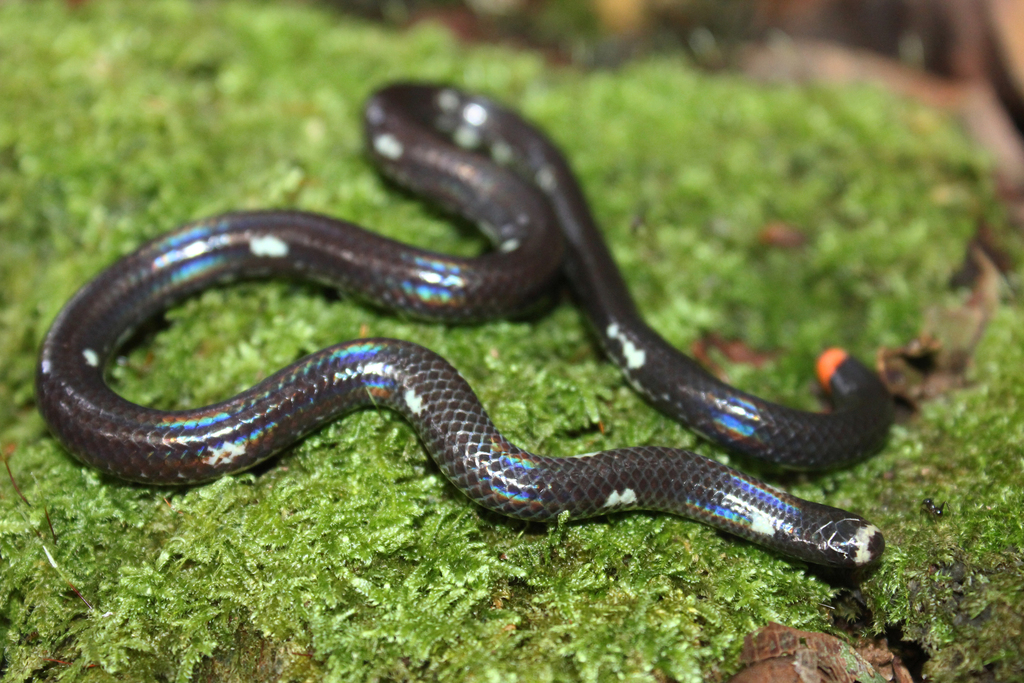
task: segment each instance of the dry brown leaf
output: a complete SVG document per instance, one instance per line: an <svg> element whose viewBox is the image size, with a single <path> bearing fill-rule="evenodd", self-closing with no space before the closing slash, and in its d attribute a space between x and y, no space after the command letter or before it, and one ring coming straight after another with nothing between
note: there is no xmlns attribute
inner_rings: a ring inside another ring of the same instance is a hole
<svg viewBox="0 0 1024 683"><path fill-rule="evenodd" d="M797 248L803 246L806 242L806 235L798 229L788 224L781 221L771 221L762 228L758 236L758 240L762 245L790 249Z"/></svg>
<svg viewBox="0 0 1024 683"><path fill-rule="evenodd" d="M972 243L969 249L969 257L977 271L972 293L962 305L948 308L934 308L927 313L924 328L917 337L898 349L880 349L877 361L880 374L892 394L913 406L918 403L967 384L966 373L975 349L999 303L1000 272L982 246Z"/></svg>
<svg viewBox="0 0 1024 683"><path fill-rule="evenodd" d="M887 650L885 640L870 643L859 649L831 635L794 629L777 623L771 623L756 632L746 636L740 660L749 666L731 679L730 683L881 683L887 682L911 683L910 674L897 657Z"/></svg>

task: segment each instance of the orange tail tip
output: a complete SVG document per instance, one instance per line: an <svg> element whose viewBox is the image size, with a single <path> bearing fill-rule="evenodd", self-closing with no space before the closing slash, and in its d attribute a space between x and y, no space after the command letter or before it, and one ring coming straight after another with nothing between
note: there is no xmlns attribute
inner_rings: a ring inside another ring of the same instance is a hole
<svg viewBox="0 0 1024 683"><path fill-rule="evenodd" d="M848 356L847 352L840 348L833 347L825 351L818 357L816 368L819 381L826 391L830 391L830 381L838 366L844 362Z"/></svg>

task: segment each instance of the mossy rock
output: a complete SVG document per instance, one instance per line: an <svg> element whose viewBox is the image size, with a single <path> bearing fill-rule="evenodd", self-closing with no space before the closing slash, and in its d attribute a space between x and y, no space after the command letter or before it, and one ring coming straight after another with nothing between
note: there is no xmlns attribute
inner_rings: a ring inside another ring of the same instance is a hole
<svg viewBox="0 0 1024 683"><path fill-rule="evenodd" d="M473 506L441 476L406 423L388 412L362 411L330 425L256 471L185 489L142 487L108 479L74 461L48 434L32 402L35 350L59 307L90 277L141 242L188 220L232 209L294 207L343 217L402 240L463 255L484 249L483 238L383 181L362 152L359 110L368 93L394 78L447 81L515 105L552 134L571 159L643 313L666 338L684 350L709 331L782 353L763 369L725 364L734 383L796 407L819 408L809 389L814 356L824 346L841 343L864 358L915 336L926 308L951 299L946 284L979 220L1004 226L985 160L942 115L870 89L759 87L734 77L701 75L679 58L650 59L613 73L579 74L503 48L462 48L438 28L390 33L305 5L169 0L110 2L6 2L0 4L0 435L27 506L7 480L0 484L0 680L110 680L721 680L735 670L743 635L770 621L831 632L835 605L876 633L897 626L932 657L925 668L933 680L1013 680L1023 676L1024 349L1021 305L1014 299L998 310L979 348L970 387L928 404L877 456L842 471L800 478L758 471L803 497L858 511L884 529L889 546L878 568L858 578L815 570L682 518L640 512L548 527L510 521ZM601 356L579 313L567 299L537 318L458 328L418 323L295 282L258 282L212 290L175 308L110 372L119 392L163 409L196 406L227 397L309 351L363 334L413 339L446 356L466 375L502 430L523 447L557 456L644 443L689 447L724 461L730 457L645 405ZM771 220L803 230L808 243L798 250L765 247L758 237ZM942 519L920 511L923 497L947 502Z"/></svg>

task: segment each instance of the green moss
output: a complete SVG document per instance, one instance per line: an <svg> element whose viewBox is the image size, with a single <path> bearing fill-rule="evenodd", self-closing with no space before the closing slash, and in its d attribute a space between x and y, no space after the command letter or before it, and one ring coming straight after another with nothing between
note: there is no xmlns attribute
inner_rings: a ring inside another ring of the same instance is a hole
<svg viewBox="0 0 1024 683"><path fill-rule="evenodd" d="M813 355L826 344L843 343L864 357L916 334L925 307L946 298L945 283L979 217L1001 223L983 160L940 115L869 90L758 88L737 79L699 75L677 59L652 60L609 75L548 70L536 57L490 48L462 49L437 28L395 35L299 5L161 2L4 3L0 11L0 441L16 447L9 464L31 507L0 482L0 672L4 681L229 678L553 680L718 680L735 670L743 634L773 619L804 629L829 629L835 589L824 575L688 521L664 515L628 514L548 528L513 522L473 507L442 478L405 422L391 413L366 411L333 423L259 471L188 489L146 488L106 479L73 460L49 437L33 405L34 351L61 304L93 274L144 240L188 220L229 209L286 206L339 215L403 240L463 254L480 250L483 241L382 181L361 153L359 107L371 89L395 78L443 80L497 96L528 113L565 146L645 315L681 349L708 330L786 352L763 371L729 365L730 377L743 387L794 405L817 407L808 388ZM797 495L855 509L882 526L890 542L884 561L860 586L877 630L896 624L927 648L934 680L966 680L987 666L1003 681L1021 676L1024 392L1020 309L1015 301L1001 310L981 346L972 388L931 404L876 457L840 473L785 480ZM365 332L417 340L447 357L467 376L501 428L523 447L560 455L642 443L673 444L728 458L645 405L598 354L579 314L567 302L535 320L456 328L416 323L325 296L318 287L268 281L210 291L168 312L171 325L152 335L112 371L119 391L137 401L167 408L202 405L242 389L304 353ZM761 247L758 233L769 220L783 220L808 234L807 247L790 252ZM918 509L923 496L947 501L948 516L933 520Z"/></svg>

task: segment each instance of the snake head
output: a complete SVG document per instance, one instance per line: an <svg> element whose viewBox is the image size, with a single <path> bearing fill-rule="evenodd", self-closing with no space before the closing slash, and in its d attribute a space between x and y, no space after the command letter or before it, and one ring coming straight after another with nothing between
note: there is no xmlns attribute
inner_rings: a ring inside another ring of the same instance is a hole
<svg viewBox="0 0 1024 683"><path fill-rule="evenodd" d="M877 561L882 555L885 545L884 537L878 527L857 516L851 516L832 521L821 528L816 535L820 551L832 561L828 563L839 567L857 568L867 566Z"/></svg>

